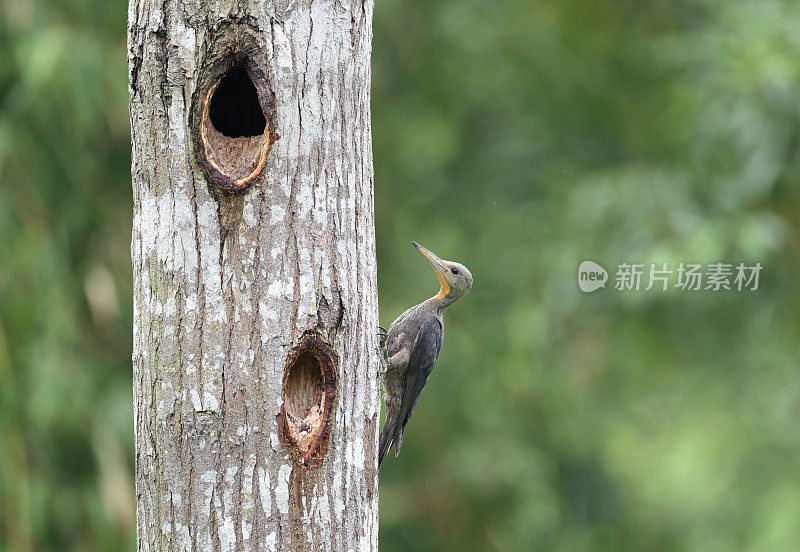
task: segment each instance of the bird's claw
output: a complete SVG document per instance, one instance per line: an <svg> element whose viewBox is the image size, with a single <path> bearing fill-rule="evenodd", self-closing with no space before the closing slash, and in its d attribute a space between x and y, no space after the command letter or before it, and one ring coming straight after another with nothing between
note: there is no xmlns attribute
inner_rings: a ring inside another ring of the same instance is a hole
<svg viewBox="0 0 800 552"><path fill-rule="evenodd" d="M379 344L381 348L385 348L385 345L388 334L388 331L384 328L382 326L378 326L379 332L375 335L379 336Z"/></svg>

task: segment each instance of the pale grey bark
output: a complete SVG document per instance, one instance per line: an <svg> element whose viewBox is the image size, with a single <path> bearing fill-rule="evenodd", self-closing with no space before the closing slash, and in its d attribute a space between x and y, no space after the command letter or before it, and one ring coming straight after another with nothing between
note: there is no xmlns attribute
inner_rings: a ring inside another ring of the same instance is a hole
<svg viewBox="0 0 800 552"><path fill-rule="evenodd" d="M134 382L138 551L275 550L377 551L378 509L376 454L379 408L379 357L377 339L377 302L369 100L372 2L131 0L128 27L134 209L132 252L134 275ZM189 119L202 68L220 38L239 29L262 38L261 52L274 95L275 131L281 136L269 152L265 172L247 192L235 196L213 193L195 156ZM308 330L315 330L336 351L338 375L328 449L321 466L302 467L280 441L278 419L283 401L284 370L289 352Z"/></svg>

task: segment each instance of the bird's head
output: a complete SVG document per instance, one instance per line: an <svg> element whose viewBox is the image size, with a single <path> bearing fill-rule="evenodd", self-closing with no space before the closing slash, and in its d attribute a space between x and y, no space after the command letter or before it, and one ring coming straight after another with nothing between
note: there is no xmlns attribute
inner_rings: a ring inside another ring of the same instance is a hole
<svg viewBox="0 0 800 552"><path fill-rule="evenodd" d="M440 291L436 296L437 298L444 299L446 304L451 303L468 292L472 288L473 278L469 270L462 264L455 262L441 259L425 247L416 242L412 242L419 252L427 258L436 273L441 285Z"/></svg>

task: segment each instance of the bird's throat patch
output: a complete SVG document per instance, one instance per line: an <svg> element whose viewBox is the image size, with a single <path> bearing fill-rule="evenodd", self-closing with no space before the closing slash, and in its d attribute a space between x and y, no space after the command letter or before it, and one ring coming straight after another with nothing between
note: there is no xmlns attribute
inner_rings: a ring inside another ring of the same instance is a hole
<svg viewBox="0 0 800 552"><path fill-rule="evenodd" d="M450 291L450 287L441 274L438 269L434 268L434 269L440 282L441 287L437 297L441 298L446 296Z"/></svg>

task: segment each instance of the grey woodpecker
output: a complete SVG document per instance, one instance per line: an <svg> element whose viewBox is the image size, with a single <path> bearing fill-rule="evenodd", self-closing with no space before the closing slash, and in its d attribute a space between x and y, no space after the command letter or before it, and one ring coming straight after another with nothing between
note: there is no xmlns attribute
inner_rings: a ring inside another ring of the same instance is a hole
<svg viewBox="0 0 800 552"><path fill-rule="evenodd" d="M386 333L385 351L388 365L384 378L384 399L386 407L386 419L379 439L379 467L393 442L396 457L401 449L404 429L414 411L423 388L439 355L443 341L443 309L468 292L472 288L473 278L468 269L460 263L443 260L418 243L412 242L419 252L426 257L432 266L440 282L440 290L436 295L402 313L391 325Z"/></svg>

